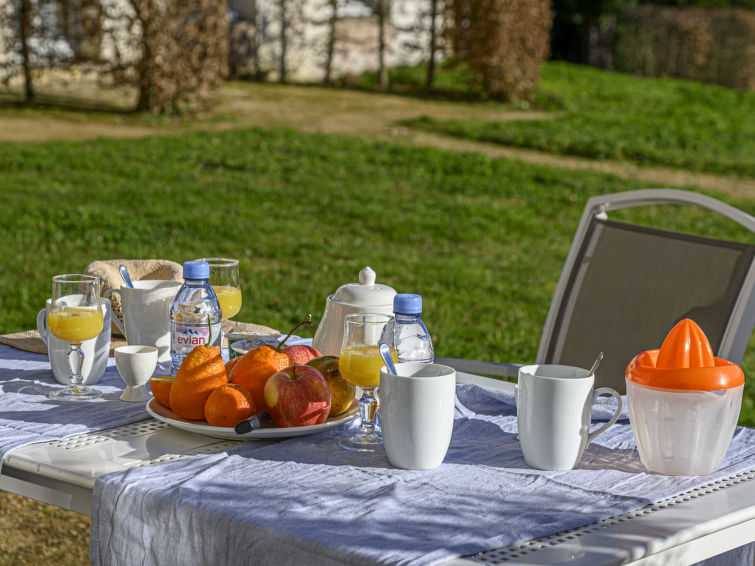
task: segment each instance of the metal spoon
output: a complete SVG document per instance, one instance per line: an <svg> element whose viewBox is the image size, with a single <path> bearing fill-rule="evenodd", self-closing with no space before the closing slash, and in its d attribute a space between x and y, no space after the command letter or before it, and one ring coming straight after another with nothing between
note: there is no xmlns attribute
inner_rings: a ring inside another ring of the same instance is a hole
<svg viewBox="0 0 755 566"><path fill-rule="evenodd" d="M587 376L594 375L594 374L601 362L604 356L604 352L601 351L598 355L597 358L594 363Z"/></svg>
<svg viewBox="0 0 755 566"><path fill-rule="evenodd" d="M389 371L393 375L397 375L396 369L391 356L390 348L385 344L380 344L379 349L382 358L385 364Z"/></svg>
<svg viewBox="0 0 755 566"><path fill-rule="evenodd" d="M134 288L134 286L125 265L120 265L119 270L122 277L127 287L132 288Z"/></svg>

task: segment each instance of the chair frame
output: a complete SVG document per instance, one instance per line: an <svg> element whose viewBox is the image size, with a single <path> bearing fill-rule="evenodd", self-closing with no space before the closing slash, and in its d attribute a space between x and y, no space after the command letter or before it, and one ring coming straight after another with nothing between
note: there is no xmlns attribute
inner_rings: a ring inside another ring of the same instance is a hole
<svg viewBox="0 0 755 566"><path fill-rule="evenodd" d="M543 329L535 363L544 363L551 344L559 338L553 334L561 303L564 298L569 280L576 266L576 262L593 217L607 219L607 212L628 208L664 204L675 204L696 205L721 214L755 234L755 217L716 199L699 193L677 189L655 188L608 194L592 197L587 201L558 281ZM755 260L750 265L726 325L716 356L738 363L741 362L755 323ZM436 362L448 364L460 371L515 378L521 365L451 358L438 358Z"/></svg>

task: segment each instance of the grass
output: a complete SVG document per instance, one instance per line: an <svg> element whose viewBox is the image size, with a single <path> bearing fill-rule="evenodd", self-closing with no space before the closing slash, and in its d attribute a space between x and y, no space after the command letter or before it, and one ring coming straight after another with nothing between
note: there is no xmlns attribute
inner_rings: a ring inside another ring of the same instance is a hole
<svg viewBox="0 0 755 566"><path fill-rule="evenodd" d="M248 130L122 140L0 145L0 224L3 228L0 283L0 329L5 333L32 328L36 313L49 295L52 274L81 271L94 259L161 257L179 262L201 256L239 257L244 301L238 320L257 322L285 330L311 312L318 322L327 296L341 284L356 281L359 270L368 264L376 270L379 280L403 292L419 292L424 296L427 322L439 356L526 362L533 360L549 303L585 201L592 195L641 187L608 175L567 171L480 156L284 130ZM663 223L712 235L730 235L692 213L665 216ZM755 388L748 382L749 391L740 424L755 425ZM755 214L754 201L726 198L727 202ZM755 369L755 347L751 346L743 367L749 376Z"/></svg>
<svg viewBox="0 0 755 566"><path fill-rule="evenodd" d="M520 122L504 122L477 120L442 120L426 117L406 121L407 126L471 139L597 159L626 160L642 165L667 166L705 172L755 177L755 92L735 90L691 81L647 79L560 62L549 62L544 65L534 100L534 108L554 112L553 119ZM466 93L477 96L460 68L442 69L436 95L458 97ZM390 76L398 91L419 92L423 70L419 67L398 69ZM372 76L366 76L363 81L364 86L372 86Z"/></svg>

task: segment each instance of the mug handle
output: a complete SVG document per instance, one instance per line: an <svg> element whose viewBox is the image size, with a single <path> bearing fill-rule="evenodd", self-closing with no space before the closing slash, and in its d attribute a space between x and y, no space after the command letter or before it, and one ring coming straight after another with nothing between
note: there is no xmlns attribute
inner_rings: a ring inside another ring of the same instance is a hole
<svg viewBox="0 0 755 566"><path fill-rule="evenodd" d="M614 414L609 421L588 435L587 443L591 442L592 440L612 426L619 418L624 405L620 394L615 389L608 387L602 387L595 390L593 394L593 404L600 395L611 395L615 397L617 401L617 408Z"/></svg>
<svg viewBox="0 0 755 566"><path fill-rule="evenodd" d="M38 312L36 323L38 332L39 332L40 336L45 343L47 343L47 333L46 326L45 322L47 309L43 309Z"/></svg>
<svg viewBox="0 0 755 566"><path fill-rule="evenodd" d="M116 325L119 329L124 337L126 336L125 328L118 316L113 313L112 320ZM109 295L114 292L118 292L120 297L120 290L116 288L112 288L105 291L102 296L109 299Z"/></svg>

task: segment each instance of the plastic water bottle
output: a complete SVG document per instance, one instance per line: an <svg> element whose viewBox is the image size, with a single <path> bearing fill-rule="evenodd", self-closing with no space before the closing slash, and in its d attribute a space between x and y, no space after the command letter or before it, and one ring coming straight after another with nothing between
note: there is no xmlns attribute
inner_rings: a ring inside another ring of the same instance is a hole
<svg viewBox="0 0 755 566"><path fill-rule="evenodd" d="M434 352L430 334L421 318L422 308L422 297L417 294L397 294L394 298L394 320L387 324L387 332L392 333L399 363L406 362L417 362L432 363L434 359Z"/></svg>
<svg viewBox="0 0 755 566"><path fill-rule="evenodd" d="M208 263L203 261L188 261L183 264L184 285L178 291L170 311L171 329L171 353L173 373L177 371L186 355L197 345L216 346L221 345L221 310L215 293L209 283L210 272Z"/></svg>

